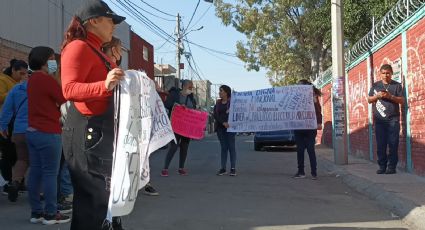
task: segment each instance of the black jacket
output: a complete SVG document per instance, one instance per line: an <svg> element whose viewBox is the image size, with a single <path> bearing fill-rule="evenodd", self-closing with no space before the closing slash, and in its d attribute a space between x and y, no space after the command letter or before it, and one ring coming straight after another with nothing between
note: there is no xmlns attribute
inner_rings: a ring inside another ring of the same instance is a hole
<svg viewBox="0 0 425 230"><path fill-rule="evenodd" d="M193 93L188 95L187 98L186 102L180 102L180 99L181 89L178 89L174 87L169 90L169 94L166 99L164 103L165 108L169 111L169 116L171 116L171 113L174 105L176 104L180 104L187 105L187 100L191 100L192 103L195 109L197 106L196 101L194 97Z"/></svg>
<svg viewBox="0 0 425 230"><path fill-rule="evenodd" d="M222 129L226 129L223 125L224 122L228 122L229 115L228 111L230 107L230 100L229 98L226 104L222 104L221 100L217 100L216 104L214 107L214 111L213 115L216 122L215 123L215 132L218 128Z"/></svg>

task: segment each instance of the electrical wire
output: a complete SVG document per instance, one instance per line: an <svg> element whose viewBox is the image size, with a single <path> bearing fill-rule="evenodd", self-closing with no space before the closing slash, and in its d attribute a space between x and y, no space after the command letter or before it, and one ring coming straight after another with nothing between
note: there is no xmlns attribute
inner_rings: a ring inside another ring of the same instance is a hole
<svg viewBox="0 0 425 230"><path fill-rule="evenodd" d="M184 40L187 41L187 42L196 46L212 52L228 56L233 57L238 57L234 54L226 52L213 49L203 46L193 42L186 39Z"/></svg>
<svg viewBox="0 0 425 230"><path fill-rule="evenodd" d="M197 11L198 7L200 3L200 0L198 0L198 2L193 13L192 14L192 15L186 28L187 28L184 32L185 34L188 28L189 28L192 21Z"/></svg>
<svg viewBox="0 0 425 230"><path fill-rule="evenodd" d="M161 19L167 21L173 21L173 22L177 20L173 19L167 19L163 17L156 15L144 9L136 4L134 4L136 7L145 12L153 16Z"/></svg>
<svg viewBox="0 0 425 230"><path fill-rule="evenodd" d="M190 31L192 29L196 26L199 22L206 14L212 6L212 4L210 4L210 5L201 16L192 26L192 27L188 29L186 29Z"/></svg>
<svg viewBox="0 0 425 230"><path fill-rule="evenodd" d="M121 6L118 6L115 2L111 2L119 8L124 12L125 12L131 17L137 21L141 22L146 25L146 26L151 32L165 40L165 41L174 44L169 40L173 40L175 43L175 39L167 33L160 28L158 26L148 19L136 9L130 5L130 6L126 5L125 3L120 0L117 0L117 2ZM124 8L126 9L124 11L123 7Z"/></svg>
<svg viewBox="0 0 425 230"><path fill-rule="evenodd" d="M175 15L170 14L158 9L155 7L149 4L142 0L140 1L145 4L155 10L169 16L175 17Z"/></svg>
<svg viewBox="0 0 425 230"><path fill-rule="evenodd" d="M170 37L172 38L168 33L163 30L157 25L150 20L134 7L134 3L128 0L124 0L128 5L131 9L133 13L135 12L143 18L142 22L143 21L152 26L159 32L166 36L166 37ZM124 3L120 0L117 1L122 3Z"/></svg>

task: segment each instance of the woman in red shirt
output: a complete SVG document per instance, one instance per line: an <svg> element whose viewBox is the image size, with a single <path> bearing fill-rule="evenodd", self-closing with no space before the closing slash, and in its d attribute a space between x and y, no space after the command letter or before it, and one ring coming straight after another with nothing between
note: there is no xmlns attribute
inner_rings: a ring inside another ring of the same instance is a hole
<svg viewBox="0 0 425 230"><path fill-rule="evenodd" d="M30 169L27 183L28 187L29 199L31 207L31 223L38 223L49 224L65 223L70 221L70 217L59 214L57 208L57 178L59 169L62 146L61 133L61 129L59 119L61 114L59 108L65 101L60 86L57 81L53 76L57 69L54 50L48 47L34 47L29 54L29 67L34 71L28 81L27 89L28 97L28 128L26 134L29 156ZM40 199L40 192L43 192L45 200L44 208Z"/></svg>
<svg viewBox="0 0 425 230"><path fill-rule="evenodd" d="M102 229L122 229L120 218L113 218L112 227L107 214L113 154L114 132L114 103L112 91L122 78L124 74L101 50L102 44L111 41L116 24L122 22L125 18L117 15L102 1L94 1L90 0L83 5L73 18L67 31L62 48L61 61L62 90L65 97L69 102L66 107L66 113L63 117L63 149L65 157L68 163L74 190L73 207L73 215L70 229L89 229L93 230Z"/></svg>

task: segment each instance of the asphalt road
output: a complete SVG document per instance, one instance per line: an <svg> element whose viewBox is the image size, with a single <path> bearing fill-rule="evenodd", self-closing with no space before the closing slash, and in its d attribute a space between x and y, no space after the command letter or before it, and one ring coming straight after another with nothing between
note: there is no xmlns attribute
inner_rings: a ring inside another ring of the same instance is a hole
<svg viewBox="0 0 425 230"><path fill-rule="evenodd" d="M177 175L178 155L177 152L170 166L170 176L166 178L159 176L166 154L165 150L158 151L151 156L151 180L155 188L160 192L160 196L154 197L144 195L140 193L133 212L128 216L123 217L124 229L145 230L291 230L307 229L312 230L338 230L365 229L369 230L386 229L408 229L399 219L388 211L378 206L376 202L365 197L346 186L334 175L322 170L319 163L318 180L314 181L309 177L302 179L290 178L296 171L296 155L293 149L282 148L259 152L253 150L252 136L237 136L237 177L214 175L219 167L219 144L215 136L199 141L191 142L187 164L188 176ZM23 229L69 229L69 224L46 226L30 224L28 220L30 211L26 196L21 196L17 203L10 203L4 195L0 200L0 229ZM310 172L306 157L306 173Z"/></svg>

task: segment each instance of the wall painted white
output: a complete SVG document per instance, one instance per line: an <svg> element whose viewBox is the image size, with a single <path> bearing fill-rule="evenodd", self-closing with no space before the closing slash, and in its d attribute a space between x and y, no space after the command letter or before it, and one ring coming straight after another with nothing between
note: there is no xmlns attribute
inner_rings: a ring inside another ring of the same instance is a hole
<svg viewBox="0 0 425 230"><path fill-rule="evenodd" d="M79 7L86 0L0 0L0 38L8 40L31 47L40 46L49 46L59 53L64 33L67 28L72 17ZM130 27L126 22L122 22L117 28L115 32L115 36L121 39L124 48L130 50ZM128 54L123 61L123 67L128 67Z"/></svg>

